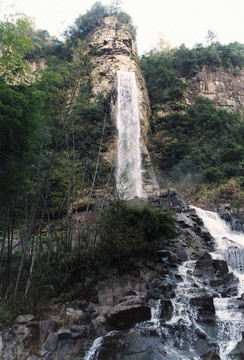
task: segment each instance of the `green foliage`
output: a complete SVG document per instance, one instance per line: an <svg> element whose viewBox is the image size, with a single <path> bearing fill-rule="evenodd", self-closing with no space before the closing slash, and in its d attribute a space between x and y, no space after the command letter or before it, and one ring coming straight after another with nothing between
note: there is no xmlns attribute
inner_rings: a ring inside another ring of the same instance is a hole
<svg viewBox="0 0 244 360"><path fill-rule="evenodd" d="M5 197L15 193L27 176L30 162L34 162L35 154L40 138L40 129L41 125L40 112L42 101L42 95L34 86L20 85L10 86L1 81L0 84L0 156L0 196Z"/></svg>
<svg viewBox="0 0 244 360"><path fill-rule="evenodd" d="M176 236L175 220L172 213L153 210L148 207L137 207L128 205L123 202L119 201L111 204L108 210L103 215L100 221L100 237L99 252L104 259L104 261L122 267L126 264L131 264L136 259L147 256L155 247L155 245L165 246L169 244L171 239Z"/></svg>
<svg viewBox="0 0 244 360"><path fill-rule="evenodd" d="M244 143L242 135L244 120L240 115L215 107L210 100L199 98L193 105L189 106L185 109L185 113L173 112L166 116L158 118L154 120L153 129L154 133L151 139L150 148L155 164L172 180L176 182L189 174L193 176L197 176L199 181L217 184L221 183L227 179L238 176L243 176L244 152Z"/></svg>
<svg viewBox="0 0 244 360"><path fill-rule="evenodd" d="M0 329L8 327L11 327L13 324L15 316L13 312L4 306L0 305Z"/></svg>
<svg viewBox="0 0 244 360"><path fill-rule="evenodd" d="M128 24L131 33L135 38L136 32L135 27L133 26L131 17L127 14L119 10L119 6L115 3L109 6L105 6L100 2L96 2L86 13L78 17L75 21L74 25L67 30L65 35L66 35L68 43L75 45L77 44L78 40L84 40L95 27L99 25L100 21L104 18L108 16L116 16L119 22L123 24Z"/></svg>
<svg viewBox="0 0 244 360"><path fill-rule="evenodd" d="M223 177L223 176L220 170L215 167L212 166L212 167L206 169L203 173L204 173L204 177L207 182L210 182L215 183L220 181Z"/></svg>
<svg viewBox="0 0 244 360"><path fill-rule="evenodd" d="M33 44L30 38L27 36L28 30L30 27L30 21L26 18L20 18L16 20L16 23L0 21L0 54L1 52L0 61L0 74L3 79L7 82L15 82L15 83L24 81L30 72L29 64L23 59L25 53L33 48Z"/></svg>
<svg viewBox="0 0 244 360"><path fill-rule="evenodd" d="M177 72L172 64L173 60L173 56L170 52L166 52L156 53L152 52L147 55L142 56L140 64L142 70L146 81L151 103L153 108L157 107L157 105L169 101L176 101L183 96L183 91L185 88L185 84L180 78Z"/></svg>
<svg viewBox="0 0 244 360"><path fill-rule="evenodd" d="M237 75L244 64L244 45L236 42L228 45L222 45L215 41L205 48L202 44L198 44L192 49L188 49L185 45L166 51L152 51L142 56L140 63L141 68L144 74L146 81L150 99L153 109L162 104L169 102L173 110L178 110L173 107L177 101L182 98L185 85L182 79L192 78L205 66L214 69L221 68L230 69Z"/></svg>
<svg viewBox="0 0 244 360"><path fill-rule="evenodd" d="M70 56L70 54L64 43L55 37L49 35L48 31L40 29L36 30L32 27L30 27L28 33L28 37L32 42L32 48L25 51L24 58L29 61L33 61L41 59L45 59L45 61L52 56L56 56L60 59L68 59Z"/></svg>

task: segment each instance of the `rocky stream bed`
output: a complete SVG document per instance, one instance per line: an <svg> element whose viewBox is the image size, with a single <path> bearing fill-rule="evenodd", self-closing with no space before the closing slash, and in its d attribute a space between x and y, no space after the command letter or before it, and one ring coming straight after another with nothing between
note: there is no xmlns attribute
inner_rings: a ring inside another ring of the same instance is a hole
<svg viewBox="0 0 244 360"><path fill-rule="evenodd" d="M155 257L135 264L134 270L120 278L112 270L105 276L103 281L99 281L92 290L93 295L89 302L69 303L52 306L43 319L37 319L31 314L20 315L16 319L13 328L0 332L0 359L5 360L62 360L66 359L81 360L113 360L210 359L244 359L244 341L241 336L244 331L244 297L240 292L240 280L236 272L229 267L225 258L215 254L216 243L194 208L184 203L175 189L170 189L148 199L153 206L164 210L175 209L177 216L177 221L180 233L168 249L158 249Z"/></svg>

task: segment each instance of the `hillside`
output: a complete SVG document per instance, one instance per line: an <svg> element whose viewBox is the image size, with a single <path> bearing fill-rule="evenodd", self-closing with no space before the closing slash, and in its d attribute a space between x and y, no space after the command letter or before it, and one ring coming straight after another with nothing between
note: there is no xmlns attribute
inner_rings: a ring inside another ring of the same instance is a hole
<svg viewBox="0 0 244 360"><path fill-rule="evenodd" d="M225 45L214 43L207 47L200 45L193 49L188 49L183 46L170 51L152 52L142 57L141 62L141 67L145 76L153 113L151 124L151 137L149 145L154 165L158 170L161 186L166 182L174 185L189 200L203 206L215 206L219 203L226 202L239 207L243 205L243 128L243 109L244 101L243 94L244 84L243 75L244 49L242 44L237 43Z"/></svg>
<svg viewBox="0 0 244 360"><path fill-rule="evenodd" d="M123 329L120 317L126 311L135 315L129 327L136 322L150 319L150 303L156 299L163 300L165 322L172 314L172 302L179 277L176 273L177 266L187 260L201 261L209 265L211 282L223 281L220 287L225 295L237 291L230 282L235 279L220 260L210 261L214 240L188 202L209 209L219 209L223 217L232 222L233 228L243 231L244 172L244 45L237 43L226 45L213 42L207 46L199 44L192 50L182 46L171 50L153 51L139 58L136 49L136 31L129 16L114 6L104 6L98 2L85 14L78 17L75 22L66 32L64 42L52 37L44 30L35 30L28 18L22 17L13 22L0 22L0 287L0 358L7 359L47 360L75 352L74 359L81 359L91 344L91 339L104 334L111 329ZM144 192L147 196L126 201L117 190L115 178L117 131L115 127L115 115L118 92L116 86L116 73L120 70L135 73L138 95L141 136L140 143ZM206 357L208 344L206 339L202 352ZM22 314L30 314L25 317L15 317Z"/></svg>

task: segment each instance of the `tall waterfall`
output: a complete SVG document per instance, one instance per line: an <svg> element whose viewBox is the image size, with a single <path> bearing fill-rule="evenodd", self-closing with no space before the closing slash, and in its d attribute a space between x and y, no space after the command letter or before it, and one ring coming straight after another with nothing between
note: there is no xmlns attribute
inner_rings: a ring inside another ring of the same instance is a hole
<svg viewBox="0 0 244 360"><path fill-rule="evenodd" d="M116 183L117 190L121 198L132 198L135 196L141 197L142 195L141 155L140 150L140 125L137 84L134 72L125 72L119 71L117 74L117 102L116 117L118 133L117 158Z"/></svg>

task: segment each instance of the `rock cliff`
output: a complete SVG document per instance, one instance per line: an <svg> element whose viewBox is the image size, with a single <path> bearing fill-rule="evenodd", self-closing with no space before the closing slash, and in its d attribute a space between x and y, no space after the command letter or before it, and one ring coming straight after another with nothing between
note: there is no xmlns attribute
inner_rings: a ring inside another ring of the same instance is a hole
<svg viewBox="0 0 244 360"><path fill-rule="evenodd" d="M93 93L97 94L101 93L105 95L112 92L111 109L112 107L112 120L115 121L114 114L116 95L116 75L117 71L135 72L138 90L139 111L142 135L141 142L141 148L143 167L143 183L144 192L148 195L159 191L159 189L154 171L150 164L150 157L146 145L145 145L149 129L149 120L151 113L150 103L146 86L145 81L141 73L138 63L138 55L135 41L128 25L120 22L115 16L109 16L100 21L100 25L95 28L89 35L92 46L96 49L93 61L92 79ZM116 144L116 139L113 139L108 146L108 151L105 155L106 160L111 161L115 158Z"/></svg>
<svg viewBox="0 0 244 360"><path fill-rule="evenodd" d="M94 66L92 72L92 81L93 91L95 94L102 93L107 94L113 90L114 82L117 71L135 72L138 86L139 104L140 115L143 137L145 138L148 132L149 127L150 105L146 86L138 65L138 59L137 50L134 38L130 31L129 26L120 22L116 17L111 16L105 17L89 36L91 39L91 44L96 47L96 54L93 61Z"/></svg>
<svg viewBox="0 0 244 360"><path fill-rule="evenodd" d="M187 89L186 98L188 103L192 103L192 100L196 97L201 97L208 98L213 101L214 105L225 108L225 109L235 111L236 113L243 114L244 112L244 68L238 74L234 74L233 71L227 70L222 69L214 70L205 67L191 80Z"/></svg>

